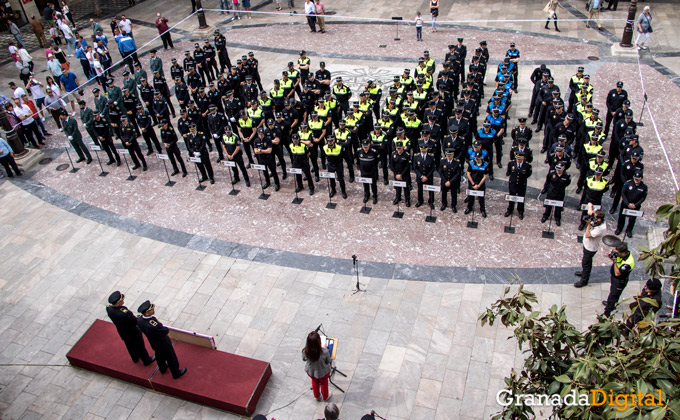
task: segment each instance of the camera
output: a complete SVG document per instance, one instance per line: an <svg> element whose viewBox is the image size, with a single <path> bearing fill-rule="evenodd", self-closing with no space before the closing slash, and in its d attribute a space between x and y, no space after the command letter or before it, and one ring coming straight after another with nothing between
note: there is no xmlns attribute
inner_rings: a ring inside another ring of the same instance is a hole
<svg viewBox="0 0 680 420"><path fill-rule="evenodd" d="M612 259L616 259L618 256L618 252L616 250L612 250L608 255L608 258Z"/></svg>

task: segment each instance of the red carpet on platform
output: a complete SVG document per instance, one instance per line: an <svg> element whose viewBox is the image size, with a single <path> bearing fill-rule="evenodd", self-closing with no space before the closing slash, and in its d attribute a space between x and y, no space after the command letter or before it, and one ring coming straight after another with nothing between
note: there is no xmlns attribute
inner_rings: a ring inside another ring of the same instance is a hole
<svg viewBox="0 0 680 420"><path fill-rule="evenodd" d="M270 363L181 342L175 343L175 350L180 363L180 368L186 367L188 371L185 375L175 381L169 373L160 374L155 363L145 368L141 362L133 363L113 324L97 319L66 356L72 365L96 372L193 402L247 416L252 415L259 399L272 373ZM151 355L152 351L147 341L147 349Z"/></svg>

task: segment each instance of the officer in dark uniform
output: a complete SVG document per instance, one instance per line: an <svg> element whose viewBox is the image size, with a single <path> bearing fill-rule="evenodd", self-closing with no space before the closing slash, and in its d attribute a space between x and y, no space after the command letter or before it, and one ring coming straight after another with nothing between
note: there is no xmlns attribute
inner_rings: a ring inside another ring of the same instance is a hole
<svg viewBox="0 0 680 420"><path fill-rule="evenodd" d="M171 101L169 87L168 87L166 79L161 75L159 71L154 71L153 86L156 91L160 92L165 101L174 119L176 116L174 106Z"/></svg>
<svg viewBox="0 0 680 420"><path fill-rule="evenodd" d="M621 165L619 177L618 181L614 183L613 188L612 188L615 192L609 213L612 214L616 211L624 189L624 184L625 184L634 179L634 175L639 172L643 172L644 166L640 159L640 153L634 152L628 160Z"/></svg>
<svg viewBox="0 0 680 420"><path fill-rule="evenodd" d="M525 197L526 194L527 182L532 173L532 165L525 161L525 153L521 151L515 152L515 160L510 162L505 175L508 176L509 194L513 196L518 196ZM515 201L509 201L505 216L506 217L510 216L514 210L515 206ZM524 219L524 203L522 202L517 205L520 220Z"/></svg>
<svg viewBox="0 0 680 420"><path fill-rule="evenodd" d="M301 169L308 183L309 189L309 194L313 195L315 189L310 170L309 154L310 155L309 149L305 144L301 143L299 136L296 134L292 134L292 143L290 147L291 159L291 163L293 168ZM300 192L303 188L302 175L295 174L296 184L296 192Z"/></svg>
<svg viewBox="0 0 680 420"><path fill-rule="evenodd" d="M201 174L200 182L205 182L206 177L210 179L210 183L214 185L214 176L213 169L211 164L207 147L207 140L206 135L202 132L197 130L197 125L193 121L190 125L190 131L186 138L186 145L190 157L200 157L201 162L196 164Z"/></svg>
<svg viewBox="0 0 680 420"><path fill-rule="evenodd" d="M163 374L169 369L176 380L187 372L187 368L179 369L179 363L172 345L172 342L168 335L169 331L163 324L154 317L156 307L147 300L139 306L138 311L141 315L137 320L139 328L146 336L151 346L155 351L155 355L159 370Z"/></svg>
<svg viewBox="0 0 680 420"><path fill-rule="evenodd" d="M220 33L219 29L215 29L214 34L214 43L215 47L220 63L221 72L224 72L225 68L232 68L231 64L226 46L226 38Z"/></svg>
<svg viewBox="0 0 680 420"><path fill-rule="evenodd" d="M216 51L214 47L210 43L210 39L205 39L203 49L205 56L205 63L207 70L210 74L212 80L215 80L215 74L219 73L216 58Z"/></svg>
<svg viewBox="0 0 680 420"><path fill-rule="evenodd" d="M457 213L457 196L460 186L461 171L462 173L460 162L454 158L455 149L451 148L445 148L445 159L440 162L439 171L441 179L442 204L440 210L443 211L447 208L448 203L447 196L450 192L451 198L451 206L454 213Z"/></svg>
<svg viewBox="0 0 680 420"><path fill-rule="evenodd" d="M371 191L373 195L373 204L377 204L377 189L378 167L378 163L379 157L377 152L371 148L371 141L365 138L362 142L362 148L358 150L356 156L357 164L360 170L361 176L364 177L371 178L372 182L369 188L369 184L363 184L364 188L364 197L363 202L366 203L369 199Z"/></svg>
<svg viewBox="0 0 680 420"><path fill-rule="evenodd" d="M418 200L415 207L419 207L424 203L423 184L433 185L433 177L435 169L435 161L433 156L427 153L428 151L428 147L426 143L421 141L419 144L420 153L415 154L413 160L413 168L416 176L417 186ZM429 191L429 196L428 203L433 210L435 197L433 191Z"/></svg>
<svg viewBox="0 0 680 420"><path fill-rule="evenodd" d="M491 123L488 121L484 121L483 128L477 131L476 136L476 140L480 142L483 148L487 153L488 159L490 163L493 161L494 148L494 144L496 140L496 133L491 127ZM488 171L490 180L494 180L493 171L493 165L489 165Z"/></svg>
<svg viewBox="0 0 680 420"><path fill-rule="evenodd" d="M137 134L134 126L129 122L127 117L123 116L121 119L120 134L121 140L125 148L128 150L134 165L131 169L134 170L140 168L140 161L141 159L142 170L147 171L147 165L144 156L141 151L141 149L137 140Z"/></svg>
<svg viewBox="0 0 680 420"><path fill-rule="evenodd" d="M642 170L637 170L634 175L632 180L627 181L623 186L622 199L622 205L619 213L616 231L615 234L618 235L622 232L626 224L626 219L628 219L628 225L626 229L626 235L631 239L633 235L632 232L638 217L627 216L623 214L623 209L640 210L642 203L647 199L648 189L646 184L642 182L643 178L643 174Z"/></svg>
<svg viewBox="0 0 680 420"><path fill-rule="evenodd" d="M177 165L178 161L182 169L182 177L187 177L187 171L178 146L177 144L178 138L174 128L170 125L168 120L162 120L161 122L162 126L160 132L161 136L161 140L166 148L166 152L168 155L173 168L172 176L176 175L179 171Z"/></svg>
<svg viewBox="0 0 680 420"><path fill-rule="evenodd" d="M571 176L565 172L565 166L561 163L557 163L553 169L550 169L547 175L541 194L547 193L546 198L547 199L558 201L564 201L567 187L571 181ZM545 206L545 210L540 222L544 223L550 216L553 210L553 206ZM562 207L555 207L555 222L557 226L561 226L561 221Z"/></svg>
<svg viewBox="0 0 680 420"><path fill-rule="evenodd" d="M144 109L142 105L138 103L136 107L137 111L136 118L137 124L146 143L148 149L147 156L153 154L153 145L155 145L158 153L162 153L161 147L153 127L151 115L148 111Z"/></svg>
<svg viewBox="0 0 680 420"><path fill-rule="evenodd" d="M396 192L396 196L393 202L394 205L398 204L401 200L402 190L404 191L405 203L408 208L411 204L410 200L411 180L410 172L411 168L411 162L410 155L405 150L403 141L397 141L395 145L395 151L392 153L390 161L394 175L394 180L406 182L406 187L395 187Z"/></svg>
<svg viewBox="0 0 680 420"><path fill-rule="evenodd" d="M109 159L106 165L110 165L114 163L114 157L118 167L121 165L121 159L113 143L111 126L108 120L99 113L94 113L93 130L98 139L99 143L104 151L105 151Z"/></svg>
<svg viewBox="0 0 680 420"><path fill-rule="evenodd" d="M141 359L145 367L149 365L157 358L154 356L150 357L145 347L143 339L142 333L138 327L137 318L124 304L124 300L125 296L118 291L114 291L108 298L109 305L107 305L106 310L107 314L115 326L129 353L132 359L133 363L136 363Z"/></svg>
<svg viewBox="0 0 680 420"><path fill-rule="evenodd" d="M170 120L170 112L167 101L162 95L160 91L154 91L154 97L152 105L154 113L158 120L166 119Z"/></svg>
<svg viewBox="0 0 680 420"><path fill-rule="evenodd" d="M233 133L231 126L227 125L224 128L224 133L221 140L223 145L225 155L228 160L236 162L237 167L232 167L233 175L232 185L233 185L240 181L239 172L239 168L243 176L247 187L250 187L250 182L248 173L243 160L243 154L241 148L241 139Z"/></svg>
<svg viewBox="0 0 680 420"><path fill-rule="evenodd" d="M175 95L181 109L186 107L190 99L190 93L188 85L184 81L182 77L176 76L174 80L175 82Z"/></svg>
<svg viewBox="0 0 680 420"><path fill-rule="evenodd" d="M485 191L486 189L486 179L489 177L488 172L491 165L483 159L483 154L481 150L475 152L474 160L469 161L467 176L470 189ZM467 196L467 208L464 213L467 215L472 211L476 197L479 200L481 216L485 218L487 217L485 209L485 197Z"/></svg>
<svg viewBox="0 0 680 420"><path fill-rule="evenodd" d="M607 108L606 122L604 130L605 135L608 135L611 124L617 110L622 106L624 101L628 100L628 95L627 91L623 89L623 81L618 81L615 89L611 89L607 96L606 102Z"/></svg>
<svg viewBox="0 0 680 420"><path fill-rule="evenodd" d="M176 80L177 76L178 77L183 80L185 71L184 70L178 63L176 58L172 58L171 61L172 65L171 63L170 72L171 80Z"/></svg>
<svg viewBox="0 0 680 420"><path fill-rule="evenodd" d="M322 147L327 159L328 172L334 172L339 183L343 199L347 198L344 179L343 158L343 147L337 144L335 137L329 136L327 139L327 144ZM331 178L329 179L331 190L329 194L332 198L336 193L336 184L335 179Z"/></svg>
<svg viewBox="0 0 680 420"><path fill-rule="evenodd" d="M382 130L381 124L377 123L374 126L374 130L370 134L370 138L371 146L377 154L379 162L382 167L383 176L384 184L388 186L388 142L385 134Z"/></svg>
<svg viewBox="0 0 680 420"><path fill-rule="evenodd" d="M513 146L510 152L510 161L514 161L517 153L522 151L524 154L524 161L531 164L533 161L533 152L527 145L528 141L524 138L520 138L516 146Z"/></svg>
<svg viewBox="0 0 680 420"><path fill-rule="evenodd" d="M601 167L596 168L592 177L587 177L584 191L580 201L580 205L592 203L594 205L602 205L602 198L604 194L609 188L607 180L603 179L603 171ZM582 231L585 227L587 222L586 218L588 214L587 210L583 210L582 213L581 222L578 229Z"/></svg>
<svg viewBox="0 0 680 420"><path fill-rule="evenodd" d="M263 186L263 190L270 186L270 174L273 178L275 183L275 191L279 191L280 187L279 177L276 171L276 167L273 150L273 145L270 136L267 136L265 128L261 127L257 130L257 135L253 142L254 151L259 164L265 165L268 169L264 171L265 183Z"/></svg>
<svg viewBox="0 0 680 420"><path fill-rule="evenodd" d="M209 113L207 117L208 125L213 138L216 144L216 148L218 152L218 156L217 163L221 162L224 158L222 147L220 147L220 141L225 132L225 128L229 125L227 120L223 113L217 113L217 105L209 105Z"/></svg>
<svg viewBox="0 0 680 420"><path fill-rule="evenodd" d="M513 141L513 147L516 146L520 138L525 138L528 144L530 142L533 136L533 130L526 125L527 119L522 117L518 119L520 125L516 127L511 131L511 137Z"/></svg>

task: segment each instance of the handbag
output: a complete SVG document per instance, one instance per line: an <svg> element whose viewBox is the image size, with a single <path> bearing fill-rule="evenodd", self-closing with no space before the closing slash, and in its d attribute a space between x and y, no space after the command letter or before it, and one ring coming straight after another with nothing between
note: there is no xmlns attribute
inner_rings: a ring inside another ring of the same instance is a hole
<svg viewBox="0 0 680 420"><path fill-rule="evenodd" d="M591 9L592 5L592 0L588 0L585 6L587 12L588 11Z"/></svg>

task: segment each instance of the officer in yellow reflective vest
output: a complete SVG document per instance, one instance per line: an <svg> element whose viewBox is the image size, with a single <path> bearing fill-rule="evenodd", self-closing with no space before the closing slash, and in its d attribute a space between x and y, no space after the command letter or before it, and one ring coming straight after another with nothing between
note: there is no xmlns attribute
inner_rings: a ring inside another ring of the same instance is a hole
<svg viewBox="0 0 680 420"><path fill-rule="evenodd" d="M274 79L274 87L270 90L270 94L271 100L273 104L274 110L276 112L281 112L284 106L284 100L286 91L281 85L280 79ZM288 79L289 89L292 85L290 79Z"/></svg>
<svg viewBox="0 0 680 420"><path fill-rule="evenodd" d="M349 101L352 95L351 89L343 83L342 77L336 77L336 82L333 86L332 91L335 97L338 102L340 108L339 113L339 117L342 117L342 115L346 114L349 108Z"/></svg>
<svg viewBox="0 0 680 420"><path fill-rule="evenodd" d="M613 251L608 254L613 263L610 269L610 290L607 300L602 302L605 305L604 316L609 317L616 306L628 282L630 274L635 265L634 258L628 249L627 245L625 242L618 245Z"/></svg>
<svg viewBox="0 0 680 420"><path fill-rule="evenodd" d="M376 121L380 116L380 106L382 94L382 89L376 85L373 80L368 80L366 84L366 91L370 94L370 99L373 103L373 111Z"/></svg>
<svg viewBox="0 0 680 420"><path fill-rule="evenodd" d="M336 174L336 178L340 185L341 192L343 199L347 199L344 178L342 158L343 149L341 146L337 145L333 136L328 136L327 143L323 148L328 161L328 171ZM331 178L329 179L330 189L329 197L333 197L336 193L336 184L335 179Z"/></svg>
<svg viewBox="0 0 680 420"><path fill-rule="evenodd" d="M584 191L580 203L582 205L591 203L595 205L601 206L604 193L608 190L608 181L603 178L603 174L604 170L600 167L596 168L592 177L587 177ZM581 223L578 229L582 230L586 227L588 213L587 210L582 210Z"/></svg>
<svg viewBox="0 0 680 420"><path fill-rule="evenodd" d="M340 145L343 149L342 156L348 167L349 177L349 182L352 183L354 182L353 153L352 146L352 135L351 130L347 129L345 121L339 121L339 128L334 132L336 143Z"/></svg>
<svg viewBox="0 0 680 420"><path fill-rule="evenodd" d="M309 157L310 153L308 147L300 141L298 134L292 134L292 143L290 146L291 159L292 167L295 168L301 169L307 180L309 188L309 194L313 195L315 189L310 170ZM296 183L296 193L303 190L302 175L297 174L295 175Z"/></svg>
<svg viewBox="0 0 680 420"><path fill-rule="evenodd" d="M248 168L255 162L252 155L252 142L256 134L254 129L252 120L248 116L245 110L239 111L238 128L238 133L243 143L243 148L244 148L249 161Z"/></svg>
<svg viewBox="0 0 680 420"><path fill-rule="evenodd" d="M312 164L312 168L315 174L315 181L319 183L319 169L317 157L318 157L318 148L315 152L314 147L313 134L311 130L310 131L308 125L305 121L300 124L300 129L297 134L303 144L304 144L309 148L310 152L310 156Z"/></svg>
<svg viewBox="0 0 680 420"><path fill-rule="evenodd" d="M403 75L400 77L399 81L406 91L412 91L415 87L415 83L414 79L410 75L410 69L404 69Z"/></svg>
<svg viewBox="0 0 680 420"><path fill-rule="evenodd" d="M246 170L243 159L243 154L241 148L242 143L238 136L234 135L232 131L231 126L227 125L224 130L225 132L222 138L222 145L224 152L224 154L228 160L236 162L237 167L232 167L233 175L232 186L240 181L239 172L239 168L243 176L247 187L250 187L250 182L248 173Z"/></svg>

